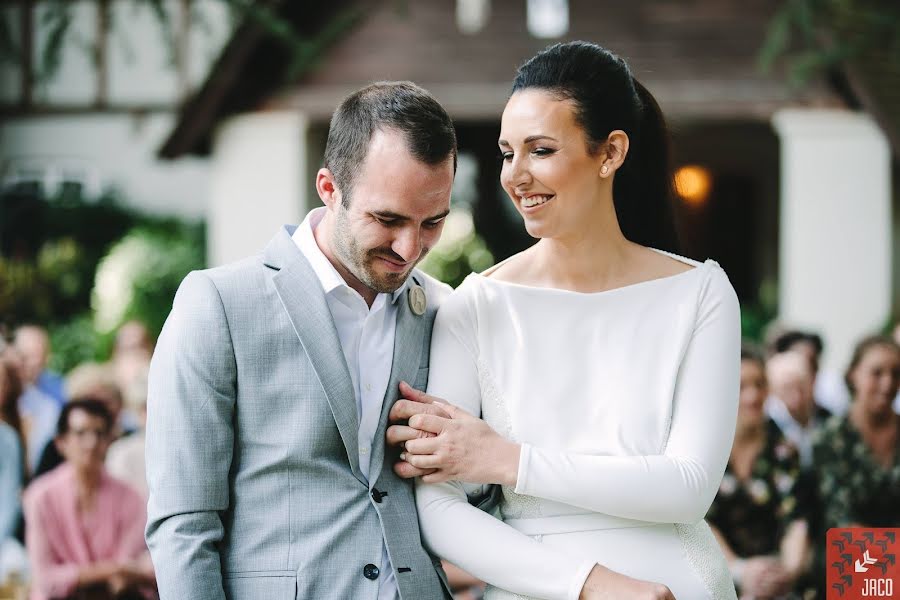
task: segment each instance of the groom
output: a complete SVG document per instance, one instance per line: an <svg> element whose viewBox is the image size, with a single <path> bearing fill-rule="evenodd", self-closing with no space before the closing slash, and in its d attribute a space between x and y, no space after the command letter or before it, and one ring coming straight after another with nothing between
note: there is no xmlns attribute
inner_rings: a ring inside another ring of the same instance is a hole
<svg viewBox="0 0 900 600"><path fill-rule="evenodd" d="M387 419L401 380L423 389L427 380L431 328L436 309L449 288L413 268L438 240L448 211L456 161L456 140L450 117L428 92L409 82L373 84L349 96L334 113L316 189L325 206L312 211L299 227L283 227L260 255L229 265L189 274L180 288L154 354L150 376L146 451L149 492L147 538L163 600L336 598L382 600L423 600L447 598L439 565L422 547L411 484L392 472L397 456L384 444Z"/></svg>

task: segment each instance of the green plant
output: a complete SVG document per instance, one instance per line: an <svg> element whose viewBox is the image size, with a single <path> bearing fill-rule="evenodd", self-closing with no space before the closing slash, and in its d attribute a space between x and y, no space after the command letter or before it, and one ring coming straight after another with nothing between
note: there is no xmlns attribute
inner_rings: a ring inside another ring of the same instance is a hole
<svg viewBox="0 0 900 600"><path fill-rule="evenodd" d="M135 319L144 323L153 335L158 335L171 308L171 303L178 286L187 273L204 266L204 239L202 226L179 225L169 228L145 226L135 228L114 245L98 265L91 304L94 311L94 327L102 337L101 346L108 346L115 330L127 320Z"/></svg>
<svg viewBox="0 0 900 600"><path fill-rule="evenodd" d="M900 66L900 3L881 0L786 0L776 11L769 24L766 37L758 55L760 70L769 71L777 61L783 61L790 81L797 86L803 85L816 76L846 61L875 52L895 67Z"/></svg>
<svg viewBox="0 0 900 600"><path fill-rule="evenodd" d="M762 344L767 326L777 317L777 284L771 280L764 280L761 285L756 300L751 303L746 303L741 306L741 329L743 338Z"/></svg>
<svg viewBox="0 0 900 600"><path fill-rule="evenodd" d="M104 358L100 356L100 337L94 328L92 314L84 313L67 321L50 325L49 330L53 352L50 361L50 368L59 373L66 373L79 364Z"/></svg>
<svg viewBox="0 0 900 600"><path fill-rule="evenodd" d="M0 310L0 324L9 328L28 322L46 326L50 332L53 349L52 367L62 373L87 360L105 360L109 355L115 328L124 320L135 318L145 322L156 334L168 313L175 290L182 277L191 269L204 266L204 226L187 224L176 220L145 215L126 208L112 197L84 198L79 189L63 189L53 196L48 196L37 186L4 189L0 199ZM107 287L127 286L127 300L120 306L104 304L105 312L115 311L116 317L102 329L95 327L95 316L91 309L92 299L98 296L96 271L101 260L113 265L126 265L120 276L106 276Z"/></svg>
<svg viewBox="0 0 900 600"><path fill-rule="evenodd" d="M463 210L451 214L447 219L440 244L434 247L420 266L424 271L455 288L471 273L483 271L494 264L494 259L482 238L475 232L471 215Z"/></svg>

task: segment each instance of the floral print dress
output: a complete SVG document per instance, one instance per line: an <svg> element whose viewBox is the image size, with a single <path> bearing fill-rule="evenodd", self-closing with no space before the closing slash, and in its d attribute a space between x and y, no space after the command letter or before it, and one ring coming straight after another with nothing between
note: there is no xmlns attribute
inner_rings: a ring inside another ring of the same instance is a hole
<svg viewBox="0 0 900 600"><path fill-rule="evenodd" d="M824 507L824 528L841 527L851 524L859 524L870 527L900 527L900 444L894 449L894 458L890 466L884 466L875 459L859 432L848 419L835 417L829 420L816 435L813 448L815 465L818 475L818 491Z"/></svg>
<svg viewBox="0 0 900 600"><path fill-rule="evenodd" d="M767 421L766 426L766 440L752 467L750 476L745 482L738 479L728 464L717 494L706 517L710 524L718 528L734 552L741 557L775 554L778 550L780 541L787 525L796 515L796 499L794 493L800 472L799 456L795 447L786 439L773 421Z"/></svg>

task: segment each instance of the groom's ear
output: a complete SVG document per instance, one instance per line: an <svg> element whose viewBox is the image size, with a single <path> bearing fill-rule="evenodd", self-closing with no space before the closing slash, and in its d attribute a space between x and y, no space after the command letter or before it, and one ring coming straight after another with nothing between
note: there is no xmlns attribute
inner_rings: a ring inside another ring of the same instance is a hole
<svg viewBox="0 0 900 600"><path fill-rule="evenodd" d="M329 210L333 210L341 203L341 192L338 186L333 173L328 168L320 168L316 177L316 189L320 198Z"/></svg>

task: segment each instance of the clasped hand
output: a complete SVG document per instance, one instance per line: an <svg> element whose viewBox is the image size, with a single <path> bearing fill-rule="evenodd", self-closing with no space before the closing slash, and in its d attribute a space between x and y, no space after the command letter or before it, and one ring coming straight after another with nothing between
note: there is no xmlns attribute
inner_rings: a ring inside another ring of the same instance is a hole
<svg viewBox="0 0 900 600"><path fill-rule="evenodd" d="M437 483L452 480L483 484L496 483L515 486L518 469L519 445L500 436L485 422L462 409L413 388L404 382L400 384L401 399L394 404L389 417L392 424L387 431L388 443L402 448L401 459L393 468L400 477L408 478L420 476L425 483Z"/></svg>

